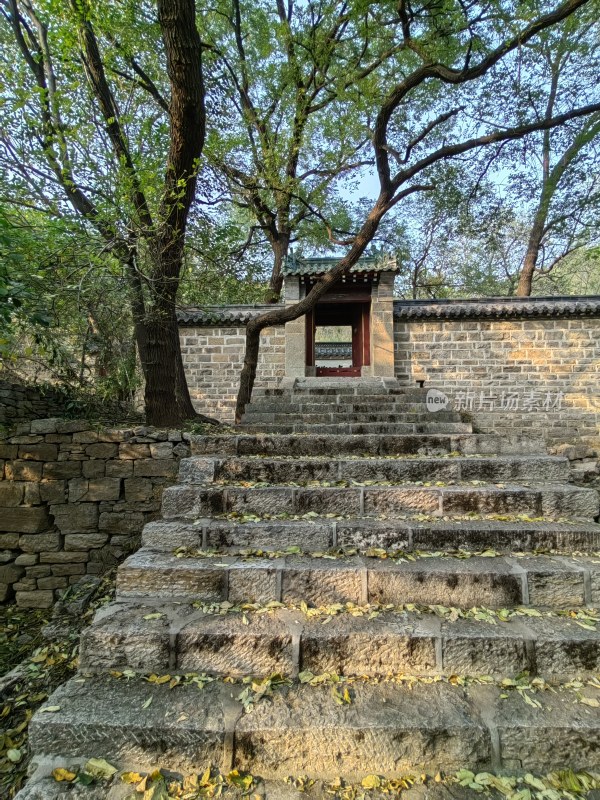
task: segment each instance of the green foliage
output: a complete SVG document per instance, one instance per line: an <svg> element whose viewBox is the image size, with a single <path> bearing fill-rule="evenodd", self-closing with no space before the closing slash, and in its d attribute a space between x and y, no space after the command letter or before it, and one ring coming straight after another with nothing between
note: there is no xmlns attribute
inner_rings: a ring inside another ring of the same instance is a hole
<svg viewBox="0 0 600 800"><path fill-rule="evenodd" d="M578 248L562 259L547 275L541 274L534 284L534 295L600 295L600 249L596 246Z"/></svg>
<svg viewBox="0 0 600 800"><path fill-rule="evenodd" d="M30 270L27 257L27 250L21 251L15 244L20 230L11 225L8 216L0 209L0 355L6 355L12 329L15 324L26 324L31 328L36 338L41 337L41 328L48 326L49 319L40 294L42 276Z"/></svg>
<svg viewBox="0 0 600 800"><path fill-rule="evenodd" d="M301 253L343 253L373 205L375 181L373 141L379 112L402 81L427 63L458 71L477 61L555 5L538 0L465 5L456 0L406 5L411 41L406 41L396 1L353 0L349 3L291 3L289 16L273 0L218 0L198 5L207 92L208 127L205 154L198 165L199 191L189 217L178 304L251 303L263 300L273 262L292 245ZM136 180L155 221L160 219L169 136L169 84L155 4L151 0L73 4L60 0L36 0L30 5L46 32L56 88L43 91L36 85L7 17L0 19L0 128L0 352L6 364L17 372L94 391L103 399L130 397L138 383L133 345L132 278L138 280L141 299L151 307L161 292L155 279L156 253L149 242L156 229L148 229L134 200ZM549 141L553 166L574 141L581 143L550 198L536 293L597 291L598 143L592 116L485 152L472 151L424 164L406 184L423 183L428 189L405 198L385 218L370 248L396 252L402 266L398 289L405 297L507 294L514 292L532 220L540 198L540 146ZM392 177L448 145L544 116L555 63L560 62L555 113L597 100L598 45L597 0L591 0L569 19L520 46L475 81L462 84L433 77L417 82L390 113L384 148ZM131 161L116 155L81 59L78 28L83 20L92 23ZM68 191L80 186L95 208L84 222ZM131 245L131 264L113 248L113 240ZM43 126L44 101L55 124L51 135Z"/></svg>
<svg viewBox="0 0 600 800"><path fill-rule="evenodd" d="M124 399L132 394L137 384L129 311L123 300L124 282L118 265L102 251L102 246L80 227L57 220L51 220L36 211L18 212L0 213L0 274L7 276L8 293L3 296L0 331L5 368L25 379L56 381L72 389L93 389L100 399Z"/></svg>

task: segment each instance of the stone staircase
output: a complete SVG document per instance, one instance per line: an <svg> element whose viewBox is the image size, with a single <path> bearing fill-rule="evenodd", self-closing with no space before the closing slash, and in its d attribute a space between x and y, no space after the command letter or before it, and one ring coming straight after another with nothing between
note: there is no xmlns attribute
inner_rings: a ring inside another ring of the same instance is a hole
<svg viewBox="0 0 600 800"><path fill-rule="evenodd" d="M79 673L46 703L56 711L35 715L29 733L36 757L48 767L102 757L120 768L203 772L208 765L249 772L267 781L263 797L287 797L280 782L291 776L360 781L367 774L443 773L461 769L543 773L556 768L600 770L600 638L593 609L600 607L600 531L597 492L570 485L567 459L546 456L540 441L476 434L452 413L427 413L422 391L381 382L318 382L262 392L251 404L240 435L199 436L192 439L192 457L181 462L178 484L163 492L163 519L145 526L142 547L119 568L116 601L101 611L83 637Z"/></svg>
<svg viewBox="0 0 600 800"><path fill-rule="evenodd" d="M458 433L470 432L471 428L457 412L439 411L434 414L427 410L425 403L427 390L409 388L392 379L365 378L356 380L345 378L326 380L322 378L296 379L291 385L279 388L256 390L244 416L243 426L254 431L284 433L308 432L320 434L333 433L363 434Z"/></svg>

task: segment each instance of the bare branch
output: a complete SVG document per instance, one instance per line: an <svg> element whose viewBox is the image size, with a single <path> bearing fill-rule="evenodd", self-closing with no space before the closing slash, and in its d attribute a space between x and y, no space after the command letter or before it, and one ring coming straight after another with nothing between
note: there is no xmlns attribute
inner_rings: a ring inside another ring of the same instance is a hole
<svg viewBox="0 0 600 800"><path fill-rule="evenodd" d="M169 114L169 105L160 92L154 83L143 71L132 57L129 62L133 70L138 73L139 77L136 77L116 68L111 68L112 72L129 81L134 85L138 86L151 95L162 110Z"/></svg>
<svg viewBox="0 0 600 800"><path fill-rule="evenodd" d="M437 127L450 119L457 114L464 110L465 106L461 106L451 110L439 116L428 124L418 136L408 143L402 163L407 163L409 160L413 149L419 144Z"/></svg>
<svg viewBox="0 0 600 800"><path fill-rule="evenodd" d="M387 129L391 117L402 101L411 91L427 80L434 78L446 83L457 85L477 79L485 74L508 54L532 39L544 30L563 20L588 1L586 0L567 0L551 12L540 17L525 27L517 34L490 52L472 67L457 69L435 62L425 64L414 71L392 89L380 109L375 126L373 139L376 155L377 170L382 191L391 191L391 177L388 153L386 149L387 141Z"/></svg>

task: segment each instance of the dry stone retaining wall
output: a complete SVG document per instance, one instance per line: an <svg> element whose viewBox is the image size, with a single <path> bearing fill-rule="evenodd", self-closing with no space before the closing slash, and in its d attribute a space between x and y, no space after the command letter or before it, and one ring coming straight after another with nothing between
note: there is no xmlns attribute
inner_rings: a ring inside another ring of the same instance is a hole
<svg viewBox="0 0 600 800"><path fill-rule="evenodd" d="M0 600L15 597L17 604L24 607L50 607L59 594L86 574L100 574L138 545L141 531L145 523L160 516L160 507L163 488L175 480L180 458L189 455L189 445L180 431L164 431L143 427L124 429L96 429L89 422L55 419L42 419L18 425L10 436L0 440Z"/></svg>
<svg viewBox="0 0 600 800"><path fill-rule="evenodd" d="M57 416L64 412L65 397L63 393L58 392L49 387L44 388L17 383L1 379L0 384L0 426L8 426L20 421Z"/></svg>

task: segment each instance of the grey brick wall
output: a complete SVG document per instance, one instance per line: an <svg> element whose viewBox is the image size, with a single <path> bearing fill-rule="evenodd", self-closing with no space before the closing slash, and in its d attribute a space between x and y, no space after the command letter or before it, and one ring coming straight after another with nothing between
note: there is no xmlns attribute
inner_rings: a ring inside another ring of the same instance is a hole
<svg viewBox="0 0 600 800"><path fill-rule="evenodd" d="M494 320L394 321L394 355L396 376L407 374L410 385L422 379L426 386L437 387L451 396L455 406L470 413L478 431L501 433L532 430L536 435L543 434L549 444L584 441L595 447L600 446L600 318L564 318L543 320L535 319ZM231 327L184 327L180 329L184 363L192 397L199 410L231 423L243 357L245 325ZM285 335L283 327L264 330L256 386L275 386L285 373ZM560 408L545 407L560 402Z"/></svg>
<svg viewBox="0 0 600 800"><path fill-rule="evenodd" d="M235 402L243 360L245 337L245 326L233 327L212 327L180 328L180 338L184 365L191 396L197 410L225 422L233 422ZM285 367L285 336L283 327L265 329L262 334L256 382L256 387L275 386L284 375Z"/></svg>
<svg viewBox="0 0 600 800"><path fill-rule="evenodd" d="M410 321L395 323L395 374L408 373L411 383L423 379L426 386L438 388L448 394L456 407L468 410L477 429L483 432L531 432L544 435L549 444L584 440L593 446L600 446L600 318L572 319L561 318L545 320L518 319L514 320Z"/></svg>

